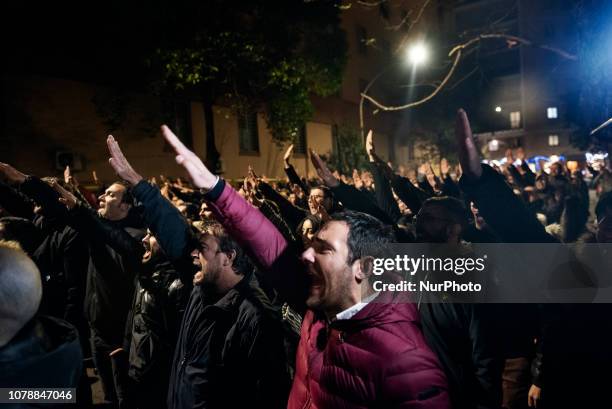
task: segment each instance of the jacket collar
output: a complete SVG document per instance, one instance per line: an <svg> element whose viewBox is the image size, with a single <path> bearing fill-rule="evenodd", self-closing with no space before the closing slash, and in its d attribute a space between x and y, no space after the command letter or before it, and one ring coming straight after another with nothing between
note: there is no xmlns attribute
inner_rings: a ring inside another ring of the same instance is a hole
<svg viewBox="0 0 612 409"><path fill-rule="evenodd" d="M204 303L221 310L229 312L235 310L242 302L247 296L253 281L255 283L257 283L253 274L248 274L242 279L236 285L214 303L208 302ZM202 296L204 301L205 301L219 297L205 291L202 291Z"/></svg>
<svg viewBox="0 0 612 409"><path fill-rule="evenodd" d="M377 297L366 305L350 319L343 319L337 320L331 323L331 327L344 331L358 331L367 328L375 327L395 322L405 321L414 322L418 322L419 318L416 306L411 300L408 295L402 292L381 292Z"/></svg>

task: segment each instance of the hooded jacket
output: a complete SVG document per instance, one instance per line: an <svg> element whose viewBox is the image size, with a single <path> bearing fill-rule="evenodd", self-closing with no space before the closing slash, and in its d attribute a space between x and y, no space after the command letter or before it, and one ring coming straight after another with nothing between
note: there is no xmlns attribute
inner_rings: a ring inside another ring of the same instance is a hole
<svg viewBox="0 0 612 409"><path fill-rule="evenodd" d="M75 328L65 321L47 316L39 316L30 321L8 344L0 348L0 387L5 388L76 388L81 375L82 353L77 332Z"/></svg>

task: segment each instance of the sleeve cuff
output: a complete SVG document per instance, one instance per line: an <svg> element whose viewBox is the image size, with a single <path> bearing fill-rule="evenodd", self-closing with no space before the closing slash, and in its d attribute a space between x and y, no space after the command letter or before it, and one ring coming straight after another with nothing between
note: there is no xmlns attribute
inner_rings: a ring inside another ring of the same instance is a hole
<svg viewBox="0 0 612 409"><path fill-rule="evenodd" d="M217 180L215 184L212 188L212 189L207 192L203 192L203 196L205 200L213 202L217 200L221 195L225 187L225 181L218 176L217 175Z"/></svg>

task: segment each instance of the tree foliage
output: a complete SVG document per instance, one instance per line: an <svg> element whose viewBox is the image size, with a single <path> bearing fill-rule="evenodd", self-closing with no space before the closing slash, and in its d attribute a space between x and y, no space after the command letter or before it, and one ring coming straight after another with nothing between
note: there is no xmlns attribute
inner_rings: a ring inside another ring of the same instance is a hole
<svg viewBox="0 0 612 409"><path fill-rule="evenodd" d="M182 29L169 32L165 42L158 48L153 61L161 71L164 83L176 89L196 92L214 102L220 99L240 113L260 109L264 109L268 126L275 140L280 143L290 139L290 135L311 118L313 111L310 93L327 97L339 89L346 60L347 45L344 33L340 27L339 10L335 2L294 0L263 2L238 1L228 2L217 0L204 2L183 2L176 12L178 21L182 21Z"/></svg>
<svg viewBox="0 0 612 409"><path fill-rule="evenodd" d="M328 160L332 168L346 175L351 175L353 169L361 169L365 168L367 164L364 143L360 135L359 129L347 124L341 124L336 127L334 134L334 147L333 152Z"/></svg>

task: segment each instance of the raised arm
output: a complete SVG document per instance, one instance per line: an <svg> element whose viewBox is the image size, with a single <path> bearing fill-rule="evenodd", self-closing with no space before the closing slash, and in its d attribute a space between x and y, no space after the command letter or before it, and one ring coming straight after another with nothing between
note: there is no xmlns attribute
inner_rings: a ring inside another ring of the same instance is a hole
<svg viewBox="0 0 612 409"><path fill-rule="evenodd" d="M70 192L55 182L52 188L56 190L60 196L59 201L65 205L69 211L67 221L69 225L84 236L87 236L95 240L101 239L123 257L134 265L139 265L144 253L144 248L138 239L130 235L126 230L99 217L94 210L80 201Z"/></svg>
<svg viewBox="0 0 612 409"><path fill-rule="evenodd" d="M373 138L373 133L370 129L366 138L366 150L369 160L372 173L374 178L375 190L375 195L376 201L381 210L383 210L391 220L396 221L400 218L401 215L398 204L394 198L389 181L393 174L392 169L376 155Z"/></svg>
<svg viewBox="0 0 612 409"><path fill-rule="evenodd" d="M5 183L0 182L0 204L7 212L16 217L21 217L30 220L34 219L34 205L29 199Z"/></svg>
<svg viewBox="0 0 612 409"><path fill-rule="evenodd" d="M522 242L544 243L556 241L546 233L544 227L513 192L501 175L488 166L481 164L479 154L474 142L469 122L465 111L459 110L457 115L456 126L456 136L459 149L459 155L463 173L460 183L461 189L473 200L487 222L501 237L503 242Z"/></svg>
<svg viewBox="0 0 612 409"><path fill-rule="evenodd" d="M294 184L299 186L306 195L309 195L310 190L308 186L303 182L295 170L295 168L291 165L290 160L293 153L294 146L292 143L288 148L283 158L285 172L290 182Z"/></svg>
<svg viewBox="0 0 612 409"><path fill-rule="evenodd" d="M413 185L413 183L407 178L395 174L391 180L393 189L401 200L402 200L414 215L418 213L424 201L431 196L431 194Z"/></svg>
<svg viewBox="0 0 612 409"><path fill-rule="evenodd" d="M217 176L210 172L198 157L188 149L184 145L168 127L164 125L162 131L164 137L177 153L176 160L178 164L184 167L190 176L195 186L205 191L205 196L215 217L220 221L231 236L244 246L247 250L265 270L266 276L276 288L286 301L299 311L303 311L306 297L309 288L308 284L309 280L304 267L299 261L297 257L296 249L292 248L275 226L257 209L251 205L230 186Z"/></svg>
<svg viewBox="0 0 612 409"><path fill-rule="evenodd" d="M341 202L343 206L349 209L369 214L390 225L394 224L394 221L382 210L378 206L369 194L352 186L345 184L334 177L332 173L322 159L315 152L311 150L311 159L319 176L328 187L333 191L335 198Z"/></svg>
<svg viewBox="0 0 612 409"><path fill-rule="evenodd" d="M143 205L145 222L157 240L168 258L174 265L184 285L190 286L194 275L197 269L192 261L191 254L195 247L196 243L187 222L175 206L162 196L160 190L147 182L137 173L126 159L114 137L108 136L107 144L111 157L108 161L119 176L133 186L132 191L135 198Z"/></svg>
<svg viewBox="0 0 612 409"><path fill-rule="evenodd" d="M5 163L0 163L0 174L11 184L17 186L21 192L36 203L44 208L46 215L58 217L66 215L66 209L58 202L59 196L57 192L46 183L34 176L29 176L25 174Z"/></svg>

